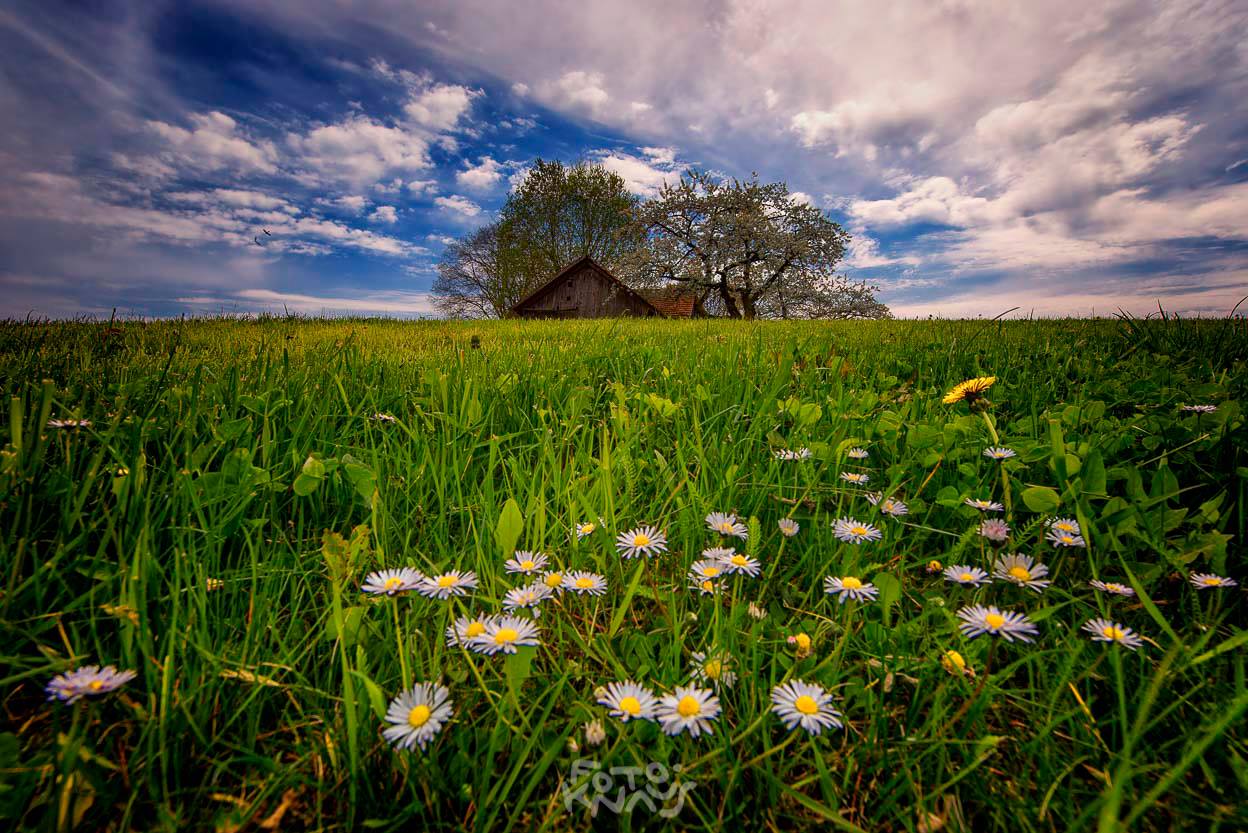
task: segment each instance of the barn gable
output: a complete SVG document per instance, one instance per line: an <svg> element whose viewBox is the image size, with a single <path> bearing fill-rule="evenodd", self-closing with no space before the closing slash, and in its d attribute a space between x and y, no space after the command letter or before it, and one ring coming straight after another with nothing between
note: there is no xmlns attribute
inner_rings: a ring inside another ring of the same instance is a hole
<svg viewBox="0 0 1248 833"><path fill-rule="evenodd" d="M609 271L588 256L584 256L565 268L545 284L532 291L512 308L512 315L524 318L588 318L628 316L637 317L652 317L663 316L661 312L645 298L625 285Z"/></svg>

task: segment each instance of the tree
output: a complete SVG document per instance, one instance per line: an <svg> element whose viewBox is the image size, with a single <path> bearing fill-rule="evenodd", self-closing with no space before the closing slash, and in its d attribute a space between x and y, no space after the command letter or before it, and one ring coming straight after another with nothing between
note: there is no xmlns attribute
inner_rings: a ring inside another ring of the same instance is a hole
<svg viewBox="0 0 1248 833"><path fill-rule="evenodd" d="M456 241L443 252L433 290L437 307L453 317L502 317L528 292L541 285L578 257L589 255L609 269L615 269L644 242L634 219L639 199L628 191L623 178L597 164L579 162L571 165L537 159L527 175L510 191L497 222Z"/></svg>
<svg viewBox="0 0 1248 833"><path fill-rule="evenodd" d="M688 171L676 185L664 185L657 198L639 207L638 222L647 245L636 253L631 270L643 285L682 284L698 295L708 309L739 318L833 315L837 317L880 317L888 309L874 299L874 288L851 282L835 272L851 236L817 208L792 197L784 183L760 184L756 173L748 180L721 180L705 172Z"/></svg>

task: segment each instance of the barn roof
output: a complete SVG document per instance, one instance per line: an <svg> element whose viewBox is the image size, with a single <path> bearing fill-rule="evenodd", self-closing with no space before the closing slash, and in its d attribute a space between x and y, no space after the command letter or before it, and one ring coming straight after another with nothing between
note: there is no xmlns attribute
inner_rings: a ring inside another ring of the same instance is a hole
<svg viewBox="0 0 1248 833"><path fill-rule="evenodd" d="M667 288L646 293L647 299L660 313L669 318L692 318L699 305L697 297L693 292L679 288Z"/></svg>
<svg viewBox="0 0 1248 833"><path fill-rule="evenodd" d="M529 302L570 275L579 271L586 266L592 266L621 288L624 292L650 307L654 308L661 314L665 314L648 299L626 285L608 269L597 262L588 255L584 255L565 267L548 281L540 285L528 293L512 307L512 312L517 312Z"/></svg>

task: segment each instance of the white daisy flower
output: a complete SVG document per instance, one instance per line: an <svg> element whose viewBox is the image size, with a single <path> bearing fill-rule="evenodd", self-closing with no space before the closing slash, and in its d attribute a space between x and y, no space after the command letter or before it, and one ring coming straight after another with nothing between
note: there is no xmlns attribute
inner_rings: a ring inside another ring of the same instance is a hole
<svg viewBox="0 0 1248 833"><path fill-rule="evenodd" d="M860 460L868 459L869 455L868 451L859 447L854 447L847 451L846 455L849 459Z"/></svg>
<svg viewBox="0 0 1248 833"><path fill-rule="evenodd" d="M774 455L777 460L786 461L797 461L810 459L812 453L809 448L802 447L795 450L785 449L775 450Z"/></svg>
<svg viewBox="0 0 1248 833"><path fill-rule="evenodd" d="M786 537L793 537L797 535L800 529L799 523L789 518L782 518L777 521L780 533Z"/></svg>
<svg viewBox="0 0 1248 833"><path fill-rule="evenodd" d="M565 586L565 574L557 570L545 573L540 580L551 592L554 595L560 595L564 592Z"/></svg>
<svg viewBox="0 0 1248 833"><path fill-rule="evenodd" d="M1189 578L1190 583L1197 589L1201 590L1231 587L1237 586L1237 581L1228 577L1224 577L1213 574L1194 573Z"/></svg>
<svg viewBox="0 0 1248 833"><path fill-rule="evenodd" d="M860 544L866 541L877 541L882 537L880 530L870 524L863 523L851 518L845 517L836 520L833 527L834 536L839 540L846 543Z"/></svg>
<svg viewBox="0 0 1248 833"><path fill-rule="evenodd" d="M633 720L655 720L657 702L653 693L649 689L630 681L614 682L599 690L598 703L608 708L608 714L622 722Z"/></svg>
<svg viewBox="0 0 1248 833"><path fill-rule="evenodd" d="M368 417L370 421L372 421L387 424L394 424L398 422L397 418L390 414L377 412Z"/></svg>
<svg viewBox="0 0 1248 833"><path fill-rule="evenodd" d="M711 547L703 550L701 554L703 559L721 561L732 556L735 552L735 548L725 547Z"/></svg>
<svg viewBox="0 0 1248 833"><path fill-rule="evenodd" d="M1203 414L1215 412L1217 409L1217 405L1202 404L1200 405L1185 405L1181 407L1181 411L1198 413Z"/></svg>
<svg viewBox="0 0 1248 833"><path fill-rule="evenodd" d="M1051 528L1046 534L1046 538L1054 547L1083 547L1086 543L1084 538L1079 534L1059 531Z"/></svg>
<svg viewBox="0 0 1248 833"><path fill-rule="evenodd" d="M86 419L49 419L46 424L46 428L57 430L73 430L90 427L92 422Z"/></svg>
<svg viewBox="0 0 1248 833"><path fill-rule="evenodd" d="M902 516L908 514L908 506L903 502L892 497L884 497L880 492L866 493L867 500L873 505L877 506L881 513L887 515L894 517Z"/></svg>
<svg viewBox="0 0 1248 833"><path fill-rule="evenodd" d="M952 582L964 585L977 587L989 581L987 572L979 568L966 565L951 565L944 570L943 574L946 580Z"/></svg>
<svg viewBox="0 0 1248 833"><path fill-rule="evenodd" d="M872 584L853 576L838 577L828 576L823 583L826 594L837 595L839 603L844 604L848 598L860 602L874 600L878 594L878 589Z"/></svg>
<svg viewBox="0 0 1248 833"><path fill-rule="evenodd" d="M49 700L59 700L66 703L73 703L84 697L100 696L116 690L137 676L137 672L131 670L119 671L112 665L101 667L97 665L88 665L56 676L46 684L45 689Z"/></svg>
<svg viewBox="0 0 1248 833"><path fill-rule="evenodd" d="M709 530L724 536L734 536L743 540L748 539L748 528L738 520L735 514L712 512L706 516L705 521Z"/></svg>
<svg viewBox="0 0 1248 833"><path fill-rule="evenodd" d="M453 596L462 596L478 586L478 580L475 572L453 570L439 575L425 577L417 589L423 596L445 600Z"/></svg>
<svg viewBox="0 0 1248 833"><path fill-rule="evenodd" d="M504 609L510 612L525 608L533 610L534 615L538 615L537 605L551 597L552 593L551 589L540 581L536 581L526 586L513 588L504 595L503 602Z"/></svg>
<svg viewBox="0 0 1248 833"><path fill-rule="evenodd" d="M600 518L597 523L590 521L576 524L574 528L576 539L580 540L592 534L596 531L598 527L602 525L602 521Z"/></svg>
<svg viewBox="0 0 1248 833"><path fill-rule="evenodd" d="M548 564L548 557L544 554L521 550L515 552L512 558L507 560L504 564L505 571L508 573L531 574L539 572Z"/></svg>
<svg viewBox="0 0 1248 833"><path fill-rule="evenodd" d="M1131 650L1135 650L1143 644L1142 638L1128 627L1111 621L1107 619L1098 618L1087 621L1081 628L1090 634L1093 641L1109 642L1120 644Z"/></svg>
<svg viewBox="0 0 1248 833"><path fill-rule="evenodd" d="M1010 529L1007 523L1003 520L996 518L987 518L981 522L979 529L979 534L990 542L995 545L1001 545L1007 542L1010 533Z"/></svg>
<svg viewBox="0 0 1248 833"><path fill-rule="evenodd" d="M974 605L957 610L957 615L962 621L958 626L965 636L972 638L985 634L1000 636L1009 641L1017 639L1024 642L1033 642L1032 637L1038 633L1037 628L1022 614L1009 611L1003 612L994 606Z"/></svg>
<svg viewBox="0 0 1248 833"><path fill-rule="evenodd" d="M811 735L818 735L826 728L843 728L842 714L832 707L832 695L820 686L799 680L794 680L774 687L771 692L772 710L790 731L799 726Z"/></svg>
<svg viewBox="0 0 1248 833"><path fill-rule="evenodd" d="M719 560L726 572L734 574L740 573L753 577L757 577L760 571L760 561L739 553L734 553Z"/></svg>
<svg viewBox="0 0 1248 833"><path fill-rule="evenodd" d="M705 579L716 580L722 577L727 571L721 559L717 558L695 561L690 567L689 580L698 581ZM729 555L734 554L729 550Z"/></svg>
<svg viewBox="0 0 1248 833"><path fill-rule="evenodd" d="M490 618L485 624L485 631L471 640L470 647L475 651L489 655L500 652L512 654L516 653L519 646L534 646L540 644L539 629L532 620L513 616L502 615Z"/></svg>
<svg viewBox="0 0 1248 833"><path fill-rule="evenodd" d="M1047 529L1060 533L1064 533L1076 536L1080 536L1082 533L1079 523L1076 519L1066 518L1054 518L1047 522Z"/></svg>
<svg viewBox="0 0 1248 833"><path fill-rule="evenodd" d="M667 550L667 541L665 533L652 526L642 526L621 534L617 537L616 546L619 553L624 559L631 559L640 555L648 557Z"/></svg>
<svg viewBox="0 0 1248 833"><path fill-rule="evenodd" d="M383 736L397 749L406 750L418 745L423 752L427 745L441 730L453 715L452 704L447 687L431 683L418 683L410 689L401 693L390 703L384 720L391 725L383 730Z"/></svg>
<svg viewBox="0 0 1248 833"><path fill-rule="evenodd" d="M718 591L719 585L716 580L707 578L697 578L694 574L690 573L689 577L689 588L698 592L702 595L713 595Z"/></svg>
<svg viewBox="0 0 1248 833"><path fill-rule="evenodd" d="M1134 589L1129 586L1115 582L1105 582L1098 580L1093 580L1089 582L1092 587L1100 591L1116 595L1127 597L1132 597L1136 595Z"/></svg>
<svg viewBox="0 0 1248 833"><path fill-rule="evenodd" d="M981 511L988 512L998 512L1003 511L1004 507L1001 503L982 499L976 499L968 498L963 501L966 505Z"/></svg>
<svg viewBox="0 0 1248 833"><path fill-rule="evenodd" d="M673 693L662 697L656 711L657 718L666 734L675 736L686 730L695 739L703 733L714 733L710 722L719 716L721 708L719 699L708 689L704 689L693 686L677 686Z"/></svg>
<svg viewBox="0 0 1248 833"><path fill-rule="evenodd" d="M868 474L864 473L842 472L839 478L854 485L865 485L869 482L870 478Z"/></svg>
<svg viewBox="0 0 1248 833"><path fill-rule="evenodd" d="M695 651L692 655L692 677L696 682L713 685L717 690L721 688L731 688L735 683L737 676L735 672L731 670L732 660L728 654L722 652L712 655Z"/></svg>
<svg viewBox="0 0 1248 833"><path fill-rule="evenodd" d="M1039 592L1052 583L1044 578L1048 573L1048 567L1026 555L1013 554L1005 557L998 558L994 564L994 577L999 579L1017 584Z"/></svg>
<svg viewBox="0 0 1248 833"><path fill-rule="evenodd" d="M392 596L404 593L418 588L425 577L417 570L412 568L399 568L369 573L361 587L362 592L373 594L382 594Z"/></svg>
<svg viewBox="0 0 1248 833"><path fill-rule="evenodd" d="M601 596L606 592L607 582L603 576L595 573L582 571L572 571L563 577L563 587L568 590L580 594L586 594L596 596Z"/></svg>
<svg viewBox="0 0 1248 833"><path fill-rule="evenodd" d="M989 447L984 450L983 456L998 461L1002 461L1006 459L1012 458L1017 456L1015 452L1011 449L1006 447Z"/></svg>
<svg viewBox="0 0 1248 833"><path fill-rule="evenodd" d="M445 632L448 647L469 647L472 640L484 633L488 624L492 617L483 615L474 617L470 616L462 616L457 618L452 625L447 627Z"/></svg>

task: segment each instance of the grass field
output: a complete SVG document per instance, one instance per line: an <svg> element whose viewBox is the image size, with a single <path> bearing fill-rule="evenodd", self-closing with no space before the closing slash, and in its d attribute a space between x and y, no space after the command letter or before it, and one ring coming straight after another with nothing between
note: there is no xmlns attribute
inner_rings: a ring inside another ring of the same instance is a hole
<svg viewBox="0 0 1248 833"><path fill-rule="evenodd" d="M1248 517L1248 432L1240 404L1248 391L1246 322L452 323L267 319L107 324L0 324L0 372L9 409L0 464L0 826L52 830L645 830L1240 830L1248 828L1248 645L1243 548ZM529 581L503 567L514 549L546 552L550 570L596 572L608 585L602 596L567 591L539 603L539 645L490 656L446 642L456 616L500 613L506 591ZM700 737L609 716L596 688L631 678L661 696L691 682L695 652L727 662L702 685L718 691L721 710ZM423 749L397 750L382 736L389 701L414 683L441 681L455 713ZM796 678L826 688L844 727L792 732L770 708L773 687ZM372 570L475 571L476 591L442 601L411 590L388 597L360 590ZM999 554L1028 554L1048 568L1047 588L998 579L974 588L946 580L940 568L963 564L991 574ZM54 676L91 663L137 672L115 691L64 703L44 691ZM1037 631L1033 642L961 634L958 610L978 603L1024 614ZM758 562L758 575L718 573L706 595L686 577L706 547L731 546ZM643 525L666 533L667 551L627 560L616 553L616 536ZM841 604L824 579L850 576L875 587L875 598ZM995 375L984 400L942 403L956 382ZM1141 646L1093 640L1083 624L1102 617ZM707 529L708 512L736 513L748 541ZM882 538L847 544L833 526L847 516ZM998 550L979 530L986 517L1006 521L1010 539ZM1077 521L1075 546L1055 544L1054 518ZM902 516L866 499L873 490L907 504ZM1192 574L1227 576L1239 586L1194 586ZM1089 581L1119 582L1135 595L1100 592ZM54 419L89 419L88 427L48 428ZM591 720L606 728L601 746L585 736ZM981 512L965 499L1000 502L1002 512ZM1017 453L1001 462L983 456L994 445ZM804 449L808 459L778 460L776 451ZM801 525L793 538L779 532L784 517ZM575 524L602 521L578 541Z"/></svg>

